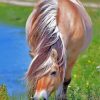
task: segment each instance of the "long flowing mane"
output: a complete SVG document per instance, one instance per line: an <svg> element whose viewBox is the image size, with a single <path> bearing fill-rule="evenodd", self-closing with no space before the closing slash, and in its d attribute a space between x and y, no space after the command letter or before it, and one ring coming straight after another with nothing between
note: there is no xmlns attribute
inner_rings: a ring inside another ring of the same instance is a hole
<svg viewBox="0 0 100 100"><path fill-rule="evenodd" d="M38 4L36 10L32 12L35 12L31 14L30 20L27 26L28 26L29 30L28 29L27 37L31 50L31 51L34 56L34 57L29 67L29 69L26 74L26 78L28 81L29 86L33 89L34 86L39 78L46 74L50 71L50 68L52 64L51 62L48 62L50 55L52 49L56 49L56 50L58 54L58 60L57 58L58 64L61 68L63 66L65 69L66 67L66 58L67 60L66 53L66 45L63 38L59 28L58 25L59 24L58 19L60 15L59 14L58 1L59 1L63 2L60 0L41 0ZM81 24L83 25L83 29L86 39L87 40L83 40L86 42L82 49L86 48L87 44L90 42L91 38L92 37L88 34L86 33L91 33L91 23L90 19L85 10L83 6L79 1L80 0L71 0L67 1L71 3L68 4L72 5L71 4L76 8L81 20ZM70 28L75 28L74 26ZM72 22L66 24L68 24L68 25ZM72 19L69 20L73 21ZM74 13L74 10L73 11ZM46 66L47 65L49 66Z"/></svg>
<svg viewBox="0 0 100 100"><path fill-rule="evenodd" d="M29 86L32 88L34 87L34 85L39 78L44 75L48 73L50 69L50 61L49 64L48 62L48 59L50 55L50 53L53 48L57 50L58 56L58 62L59 66L64 66L65 68L66 64L65 49L63 40L60 32L57 26L57 16L58 4L57 0L42 0L42 2L39 2L39 3L35 12L34 15L31 20L30 30L28 34L28 41L30 46L34 53L34 57L30 65L28 72L26 74L26 78L28 81ZM46 64L47 62L48 64L48 66L45 66L45 62ZM33 48L35 49L32 49Z"/></svg>

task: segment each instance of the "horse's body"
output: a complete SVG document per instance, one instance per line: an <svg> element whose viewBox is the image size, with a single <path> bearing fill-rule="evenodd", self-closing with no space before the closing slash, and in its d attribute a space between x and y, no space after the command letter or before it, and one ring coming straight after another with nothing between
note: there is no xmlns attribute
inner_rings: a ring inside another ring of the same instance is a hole
<svg viewBox="0 0 100 100"><path fill-rule="evenodd" d="M32 12L27 22L27 36L28 40L31 50L31 55L35 57L30 65L30 67L27 73L27 78L29 82L30 80L30 85L32 86L36 79L37 77L39 80L39 75L44 76L48 73L49 73L50 69L49 69L52 64L53 63L47 63L51 61L52 62L51 58L49 58L50 54L52 51L52 49L55 49L58 56L57 59L57 63L61 69L62 68L63 68L62 73L61 71L63 77L61 82L60 83L57 88L58 88L57 95L59 95L59 89L61 89L61 83L64 82L64 78L66 82L70 80L71 78L71 73L73 66L75 63L80 53L85 49L86 49L91 40L91 30L92 28L91 21L83 6L79 1L80 0L43 0L43 1L38 3L40 4L38 5L36 10ZM38 92L41 91L40 87L40 82L38 81L37 87L36 89ZM48 65L49 64L49 67L43 66L47 64ZM37 96L37 92L35 95Z"/></svg>

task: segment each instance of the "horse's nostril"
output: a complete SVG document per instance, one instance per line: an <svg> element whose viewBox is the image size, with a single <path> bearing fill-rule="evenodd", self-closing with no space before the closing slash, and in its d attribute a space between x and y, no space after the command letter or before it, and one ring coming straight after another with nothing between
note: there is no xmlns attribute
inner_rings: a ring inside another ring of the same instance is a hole
<svg viewBox="0 0 100 100"><path fill-rule="evenodd" d="M46 100L44 97L43 100Z"/></svg>

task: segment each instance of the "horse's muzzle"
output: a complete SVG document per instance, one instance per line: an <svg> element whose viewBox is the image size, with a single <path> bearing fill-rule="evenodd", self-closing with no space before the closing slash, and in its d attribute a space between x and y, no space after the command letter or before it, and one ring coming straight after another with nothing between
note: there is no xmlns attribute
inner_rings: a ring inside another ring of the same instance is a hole
<svg viewBox="0 0 100 100"><path fill-rule="evenodd" d="M33 98L31 99L34 100L48 100L47 97L48 99L48 95L46 90L43 90L38 92L37 90Z"/></svg>

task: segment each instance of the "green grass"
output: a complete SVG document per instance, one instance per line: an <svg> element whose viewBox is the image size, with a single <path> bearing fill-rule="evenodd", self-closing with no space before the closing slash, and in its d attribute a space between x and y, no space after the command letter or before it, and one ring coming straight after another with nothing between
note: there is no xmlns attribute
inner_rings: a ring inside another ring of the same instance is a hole
<svg viewBox="0 0 100 100"><path fill-rule="evenodd" d="M11 5L0 3L0 22L4 22L12 25L23 26L25 25L27 17L28 17L33 8L29 7L22 7L18 6L20 7L13 5Z"/></svg>
<svg viewBox="0 0 100 100"><path fill-rule="evenodd" d="M100 9L92 9L88 8L87 10L89 14L91 17L93 24L93 39L90 46L89 47L79 58L73 70L72 79L72 81L68 90L68 96L69 100L100 100L100 68L97 68L97 66L100 66ZM11 24L12 25L24 26L27 18L29 14L32 10L32 8L20 7L4 4L0 4L0 21ZM13 100L18 100L17 97L18 96L12 96ZM20 100L24 100L22 95ZM50 100L52 100L53 96L52 97L51 95ZM0 100L2 100L1 98Z"/></svg>

